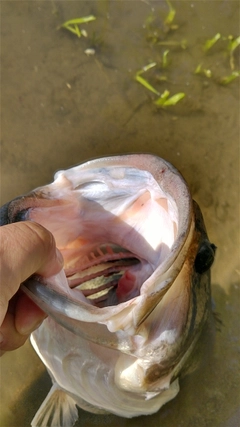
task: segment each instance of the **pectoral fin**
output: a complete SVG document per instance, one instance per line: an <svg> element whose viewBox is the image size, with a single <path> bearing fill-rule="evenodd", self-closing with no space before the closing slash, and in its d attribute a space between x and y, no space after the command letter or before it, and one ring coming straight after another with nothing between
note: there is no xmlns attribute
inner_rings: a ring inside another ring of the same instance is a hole
<svg viewBox="0 0 240 427"><path fill-rule="evenodd" d="M52 387L46 398L43 402L31 423L31 427L72 427L78 418L78 413L76 403L72 397L68 395L55 383Z"/></svg>

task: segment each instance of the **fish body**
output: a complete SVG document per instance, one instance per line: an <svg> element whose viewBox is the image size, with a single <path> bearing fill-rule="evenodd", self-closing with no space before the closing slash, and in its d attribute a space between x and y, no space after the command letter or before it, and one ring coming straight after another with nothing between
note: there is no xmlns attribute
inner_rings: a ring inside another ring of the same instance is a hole
<svg viewBox="0 0 240 427"><path fill-rule="evenodd" d="M111 413L124 417L152 414L177 395L179 388L178 378L198 339L210 309L210 267L214 259L215 247L209 242L199 207L192 199L185 181L177 170L166 161L156 156L145 154L132 154L96 159L64 171L57 172L53 183L39 188L24 196L18 197L1 208L1 225L18 221L30 220L38 222L53 233L57 246L64 256L64 269L57 275L47 279L32 276L23 286L24 290L49 316L31 336L33 347L47 368L53 382L52 388L32 421L32 426L72 426L78 417L76 405L88 411L96 413Z"/></svg>

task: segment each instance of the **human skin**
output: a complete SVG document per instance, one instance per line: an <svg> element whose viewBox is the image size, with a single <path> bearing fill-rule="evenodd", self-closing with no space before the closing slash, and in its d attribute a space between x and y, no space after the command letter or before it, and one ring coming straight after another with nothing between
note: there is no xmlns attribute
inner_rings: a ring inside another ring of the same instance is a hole
<svg viewBox="0 0 240 427"><path fill-rule="evenodd" d="M32 302L20 288L20 284L33 274L35 273L45 277L51 276L59 272L63 266L63 257L57 249L54 238L50 232L38 224L30 221L25 221L11 224L0 227L0 334L0 356L6 351L13 350L23 345L31 332L39 326L46 316L46 314Z"/></svg>

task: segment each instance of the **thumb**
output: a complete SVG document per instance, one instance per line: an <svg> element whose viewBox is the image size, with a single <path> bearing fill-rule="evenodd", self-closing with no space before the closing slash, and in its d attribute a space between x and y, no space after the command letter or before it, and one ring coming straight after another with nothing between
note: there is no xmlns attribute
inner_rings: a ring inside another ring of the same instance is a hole
<svg viewBox="0 0 240 427"><path fill-rule="evenodd" d="M9 300L13 297L19 288L20 284L33 274L36 273L47 277L58 273L63 268L63 259L60 253L56 248L55 240L52 234L42 226L33 222L27 221L15 223L0 227L0 256L1 272L0 295L0 326L6 313Z"/></svg>

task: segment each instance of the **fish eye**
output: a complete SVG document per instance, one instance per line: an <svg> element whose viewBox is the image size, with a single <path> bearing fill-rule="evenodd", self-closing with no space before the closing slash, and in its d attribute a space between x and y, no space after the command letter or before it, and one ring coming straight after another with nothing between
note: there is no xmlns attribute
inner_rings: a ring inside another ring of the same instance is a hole
<svg viewBox="0 0 240 427"><path fill-rule="evenodd" d="M196 272L201 274L207 271L212 265L213 264L215 255L216 247L215 245L210 243L209 241L205 240L201 245L196 256L194 265L195 267Z"/></svg>

